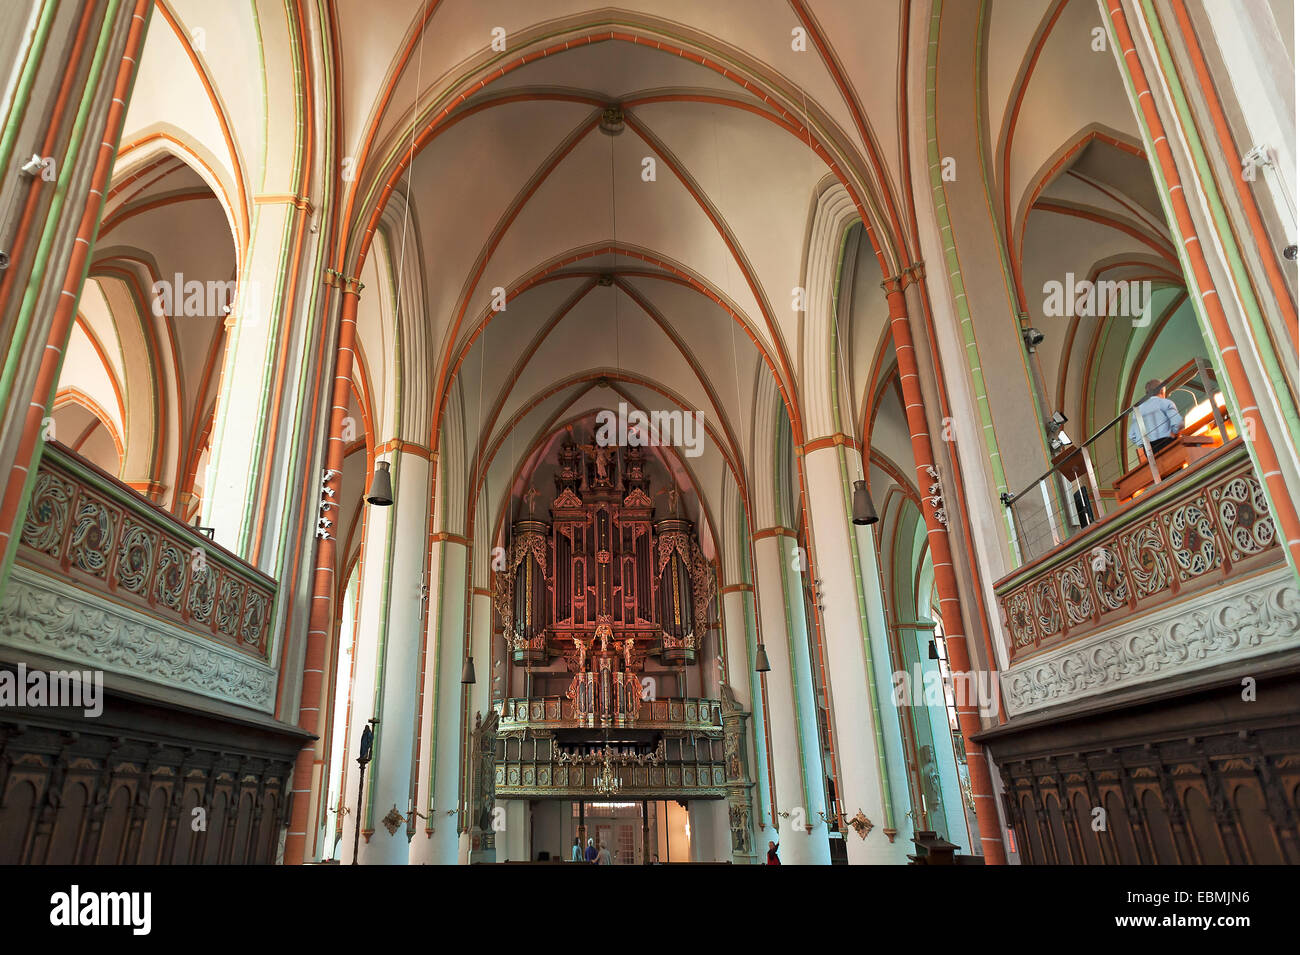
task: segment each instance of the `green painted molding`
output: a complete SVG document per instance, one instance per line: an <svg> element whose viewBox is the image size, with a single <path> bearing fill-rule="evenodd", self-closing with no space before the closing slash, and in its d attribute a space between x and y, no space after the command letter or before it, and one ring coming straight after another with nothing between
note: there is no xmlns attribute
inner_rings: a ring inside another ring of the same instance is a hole
<svg viewBox="0 0 1300 955"><path fill-rule="evenodd" d="M14 90L14 96L6 115L3 129L0 133L0 169L8 171L18 136L22 128L21 119L25 115L51 30L58 11L59 4L53 0L43 0L38 21L27 46L20 76ZM5 397L0 393L0 402ZM17 116L19 121L11 121Z"/></svg>

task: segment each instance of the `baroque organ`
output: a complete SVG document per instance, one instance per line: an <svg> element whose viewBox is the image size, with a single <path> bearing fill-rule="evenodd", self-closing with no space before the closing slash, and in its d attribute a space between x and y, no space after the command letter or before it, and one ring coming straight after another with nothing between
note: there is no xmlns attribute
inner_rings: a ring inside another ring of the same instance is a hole
<svg viewBox="0 0 1300 955"><path fill-rule="evenodd" d="M649 657L670 668L694 664L709 625L710 606L716 593L715 572L702 550L693 522L679 514L680 494L670 481L664 492L667 516L657 519L643 449L578 445L570 437L560 444L549 523L533 516L537 491L525 493L530 516L514 521L503 567L496 572L493 602L497 621L515 667L544 668L561 656L571 677L565 692L564 716L578 725L633 725L646 695L641 675Z"/></svg>

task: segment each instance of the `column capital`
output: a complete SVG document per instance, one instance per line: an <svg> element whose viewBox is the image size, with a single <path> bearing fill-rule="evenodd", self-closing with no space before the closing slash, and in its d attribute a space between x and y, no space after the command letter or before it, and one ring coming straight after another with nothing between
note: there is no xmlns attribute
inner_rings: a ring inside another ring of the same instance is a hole
<svg viewBox="0 0 1300 955"><path fill-rule="evenodd" d="M302 195L280 194L263 194L254 196L253 201L255 205L266 204L290 204L300 210L310 214L314 209L309 197Z"/></svg>
<svg viewBox="0 0 1300 955"><path fill-rule="evenodd" d="M839 432L806 441L801 450L802 454L807 455L822 449L842 446L846 446L854 450L861 449L858 443L852 436Z"/></svg>
<svg viewBox="0 0 1300 955"><path fill-rule="evenodd" d="M393 438L376 446L374 452L376 456L387 453L406 454L420 457L433 462L437 460L437 453L420 444L405 441L399 438Z"/></svg>
<svg viewBox="0 0 1300 955"><path fill-rule="evenodd" d="M323 271L322 283L328 286L342 289L345 293L351 293L358 296L365 286L358 278L347 276L337 270L326 268Z"/></svg>
<svg viewBox="0 0 1300 955"><path fill-rule="evenodd" d="M910 284L919 284L924 276L924 263L918 261L901 269L896 275L888 277L881 283L881 288L890 293L901 292Z"/></svg>

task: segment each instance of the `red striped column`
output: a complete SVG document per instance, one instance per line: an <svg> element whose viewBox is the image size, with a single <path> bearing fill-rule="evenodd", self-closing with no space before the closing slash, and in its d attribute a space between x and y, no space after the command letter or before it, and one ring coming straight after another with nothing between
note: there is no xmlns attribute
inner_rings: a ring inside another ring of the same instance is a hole
<svg viewBox="0 0 1300 955"><path fill-rule="evenodd" d="M913 342L907 319L907 306L903 292L907 279L900 276L881 283L887 294L890 321L916 472L917 487L924 489L935 481L928 473L934 464ZM947 530L938 519L934 507L922 507L937 586L944 637L955 688L968 684L958 677L971 670ZM1005 865L1006 859L991 776L983 749L972 738L983 729L975 702L959 693L956 707L967 756L967 762L985 864Z"/></svg>
<svg viewBox="0 0 1300 955"><path fill-rule="evenodd" d="M336 540L331 533L320 538L316 550L316 566L303 669L298 725L309 732L318 733L322 705L328 641L333 628L332 601L335 585ZM339 500L345 445L343 434L353 371L359 296L363 286L356 278L340 278L343 290L341 323L336 363L328 442L325 453L325 476L321 487L334 489L333 501ZM292 783L293 805L284 854L284 864L303 864L308 850L308 829L314 816L313 807L323 789L318 775L324 760L318 750L320 740L304 745L295 763Z"/></svg>

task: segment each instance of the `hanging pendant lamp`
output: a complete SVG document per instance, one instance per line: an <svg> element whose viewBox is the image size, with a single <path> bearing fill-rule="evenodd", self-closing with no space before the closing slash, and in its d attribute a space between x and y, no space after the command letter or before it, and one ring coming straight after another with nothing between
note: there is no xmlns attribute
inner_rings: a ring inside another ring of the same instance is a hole
<svg viewBox="0 0 1300 955"><path fill-rule="evenodd" d="M378 506L391 506L393 502L390 468L390 461L377 461L371 487L366 499L367 503Z"/></svg>
<svg viewBox="0 0 1300 955"><path fill-rule="evenodd" d="M878 522L878 517L874 505L870 497L865 480L856 480L854 484L852 510L852 522L856 525L869 525Z"/></svg>

